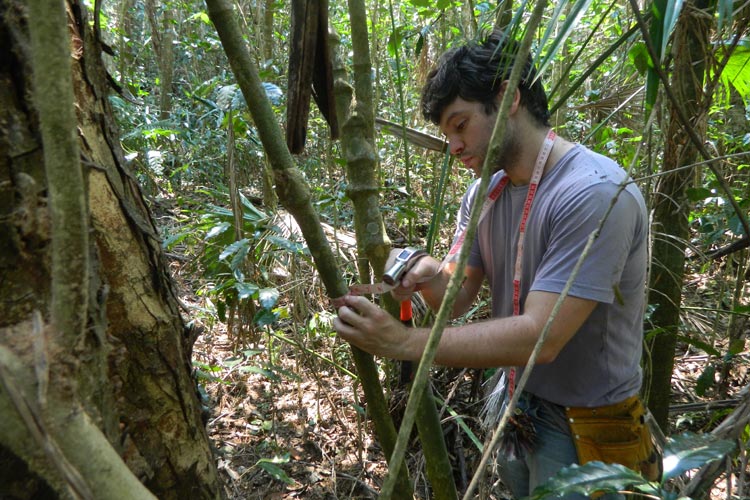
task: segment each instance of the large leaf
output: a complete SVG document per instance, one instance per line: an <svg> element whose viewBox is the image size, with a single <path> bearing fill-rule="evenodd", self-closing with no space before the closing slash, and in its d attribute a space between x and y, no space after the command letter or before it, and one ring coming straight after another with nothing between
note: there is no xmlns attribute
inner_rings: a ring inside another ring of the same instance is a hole
<svg viewBox="0 0 750 500"><path fill-rule="evenodd" d="M746 104L750 99L750 47L741 45L737 45L727 62L721 74L721 80L728 93L730 86L734 88Z"/></svg>
<svg viewBox="0 0 750 500"><path fill-rule="evenodd" d="M239 191L239 195L243 206L244 206L243 213L243 218L246 220L257 223L268 219L270 217L268 215L260 210L248 200L246 196Z"/></svg>
<svg viewBox="0 0 750 500"><path fill-rule="evenodd" d="M656 61L652 61L654 67L661 64L665 56L669 39L675 26L682 8L683 0L654 0L651 5L652 19L650 27L650 36L652 44L656 53ZM647 79L646 92L646 116L648 116L655 103L658 92L659 82L658 74L653 67L649 67Z"/></svg>
<svg viewBox="0 0 750 500"><path fill-rule="evenodd" d="M279 298L280 294L278 289L274 288L265 288L260 290L259 295L259 300L260 304L263 308L270 309L275 306Z"/></svg>
<svg viewBox="0 0 750 500"><path fill-rule="evenodd" d="M733 15L733 10L734 0L718 0L717 4L718 20L717 27L717 31L721 32L722 28L725 26L731 26Z"/></svg>
<svg viewBox="0 0 750 500"><path fill-rule="evenodd" d="M278 315L270 309L265 309L265 308L258 311L255 315L253 319L253 324L260 326L266 326L271 325L277 321Z"/></svg>
<svg viewBox="0 0 750 500"><path fill-rule="evenodd" d="M227 222L222 222L212 227L207 233L205 238L210 239L222 233L227 230L231 225Z"/></svg>
<svg viewBox="0 0 750 500"><path fill-rule="evenodd" d="M663 481L680 475L689 470L701 467L709 462L720 459L735 449L735 443L729 440L718 440L709 434L694 434L684 434L671 438L665 447L663 460L664 466Z"/></svg>
<svg viewBox="0 0 750 500"><path fill-rule="evenodd" d="M289 462L289 456L285 455L284 457L275 457L272 459L263 458L257 461L255 465L263 470L274 478L287 484L295 484L295 481L288 476L283 469L282 470L277 464L284 464Z"/></svg>
<svg viewBox="0 0 750 500"><path fill-rule="evenodd" d="M660 43L660 50L658 55L661 57L662 61L666 54L668 41L675 27L683 5L683 0L667 0L664 13L662 39L657 41Z"/></svg>
<svg viewBox="0 0 750 500"><path fill-rule="evenodd" d="M648 481L639 474L624 466L617 464L606 464L596 461L581 466L576 464L562 469L553 477L543 484L537 487L529 498L531 500L539 500L544 498L553 497L576 493L588 496L597 491L615 492L624 490L628 487L636 485L647 485Z"/></svg>
<svg viewBox="0 0 750 500"><path fill-rule="evenodd" d="M253 297L259 291L259 287L252 283L242 282L238 282L234 284L234 286L238 293L238 298L241 300Z"/></svg>
<svg viewBox="0 0 750 500"><path fill-rule="evenodd" d="M249 246L249 241L246 237L242 239L234 242L229 245L223 250L219 256L219 260L224 260L231 255L232 255L242 248Z"/></svg>
<svg viewBox="0 0 750 500"><path fill-rule="evenodd" d="M556 54L561 48L568 37L577 26L582 16L592 2L592 0L577 0L572 6L566 16L562 28L556 26L559 18L568 2L563 1L557 3L552 19L547 25L547 28L540 43L540 47L545 47L553 32L557 34L546 49L544 57L538 66L538 76L543 75L548 65L553 61Z"/></svg>

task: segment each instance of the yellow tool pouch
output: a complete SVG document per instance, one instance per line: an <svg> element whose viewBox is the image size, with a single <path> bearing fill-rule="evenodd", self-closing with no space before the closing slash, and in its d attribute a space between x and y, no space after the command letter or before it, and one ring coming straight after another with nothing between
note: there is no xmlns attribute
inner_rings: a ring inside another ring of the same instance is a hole
<svg viewBox="0 0 750 500"><path fill-rule="evenodd" d="M634 396L616 404L602 407L589 408L579 407L566 407L566 413L581 465L591 461L620 464L641 473L645 478L651 481L659 480L661 475L661 458L653 442L650 430L645 421L645 410L638 396Z"/></svg>

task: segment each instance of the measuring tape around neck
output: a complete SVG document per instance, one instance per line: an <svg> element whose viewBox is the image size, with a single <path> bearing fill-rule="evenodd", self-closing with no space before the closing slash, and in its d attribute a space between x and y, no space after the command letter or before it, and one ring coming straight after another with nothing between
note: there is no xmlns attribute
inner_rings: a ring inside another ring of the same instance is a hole
<svg viewBox="0 0 750 500"><path fill-rule="evenodd" d="M514 273L513 288L514 286L513 301L514 316L520 314L520 282L522 267L522 257L527 221L531 210L538 186L544 172L544 168L557 136L553 130L549 130L537 157L530 181L521 220ZM510 181L508 175L503 175L496 184L492 186L482 206L479 218L479 223L483 220ZM381 282L373 284L357 284L350 286L349 295L382 294L395 288L399 283L387 283ZM438 275L445 265L456 257L462 246L465 238L466 230L464 229L459 235L438 269ZM333 306L337 308L344 304L343 297L332 299ZM515 377L515 370L511 370L509 381L512 390ZM426 255L422 253L418 257Z"/></svg>
<svg viewBox="0 0 750 500"><path fill-rule="evenodd" d="M543 174L545 165L548 159L556 139L556 135L554 131L550 130L547 135L537 157L525 201L521 218L514 270L513 287L513 315L520 315L520 309L521 279L522 273L522 267L524 244L528 219L536 194L538 186ZM515 368L510 368L508 376L508 397L511 397L515 389L515 384L516 372Z"/></svg>

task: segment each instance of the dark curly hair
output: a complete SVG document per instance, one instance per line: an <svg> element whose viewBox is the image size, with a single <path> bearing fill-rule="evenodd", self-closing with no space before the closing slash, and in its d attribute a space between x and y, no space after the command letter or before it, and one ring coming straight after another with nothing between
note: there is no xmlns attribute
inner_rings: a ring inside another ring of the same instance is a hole
<svg viewBox="0 0 750 500"><path fill-rule="evenodd" d="M509 77L515 57L518 51L518 43L508 38L503 31L497 29L488 34L483 40L470 42L448 50L440 58L436 67L428 74L426 83L422 90L421 105L423 116L433 123L438 124L443 110L457 97L470 101L477 101L483 104L485 113L489 114L497 110L495 99L503 82ZM549 127L549 112L547 98L540 80L536 80L536 72L529 55L519 84L520 96L520 104L525 107L540 125Z"/></svg>

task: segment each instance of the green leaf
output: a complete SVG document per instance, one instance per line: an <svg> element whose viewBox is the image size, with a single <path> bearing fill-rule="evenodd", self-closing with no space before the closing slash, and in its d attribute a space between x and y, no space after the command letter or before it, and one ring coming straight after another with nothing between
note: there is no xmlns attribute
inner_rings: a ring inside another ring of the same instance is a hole
<svg viewBox="0 0 750 500"><path fill-rule="evenodd" d="M223 369L220 367L215 365L211 365L197 361L193 361L193 366L204 371L205 372L219 372Z"/></svg>
<svg viewBox="0 0 750 500"><path fill-rule="evenodd" d="M283 458L277 457L270 459L263 458L257 461L256 465L272 476L275 479L290 485L295 484L295 481L288 476L284 470L280 468L277 464L288 463L290 458L287 456Z"/></svg>
<svg viewBox="0 0 750 500"><path fill-rule="evenodd" d="M653 17L650 28L650 36L656 55L657 60L653 64L661 64L664 57L669 39L679 16L680 11L684 0L654 0L651 7ZM646 92L646 117L648 117L656 101L659 85L660 84L657 72L653 68L649 68L647 79Z"/></svg>
<svg viewBox="0 0 750 500"><path fill-rule="evenodd" d="M280 377L275 373L273 371L256 366L242 366L236 371L244 373L254 373L262 375L273 381L279 381Z"/></svg>
<svg viewBox="0 0 750 500"><path fill-rule="evenodd" d="M660 41L661 49L658 55L663 59L667 51L667 44L677 22L683 5L683 0L668 0L665 7L662 38Z"/></svg>
<svg viewBox="0 0 750 500"><path fill-rule="evenodd" d="M615 492L624 490L627 486L642 485L649 483L641 475L630 469L619 464L606 464L596 461L581 466L576 464L562 469L545 483L537 487L529 498L531 500L537 500L549 497L554 497L576 493L588 496L597 491Z"/></svg>
<svg viewBox="0 0 750 500"><path fill-rule="evenodd" d="M281 237L272 234L267 237L268 241L269 241L278 247L288 251L291 253L303 254L309 254L308 248L301 243L289 240L289 239Z"/></svg>
<svg viewBox="0 0 750 500"><path fill-rule="evenodd" d="M234 286L238 293L238 298L241 300L250 298L254 296L259 291L259 287L252 283L238 282L234 284Z"/></svg>
<svg viewBox="0 0 750 500"><path fill-rule="evenodd" d="M197 19L204 23L204 24L211 25L211 23L210 19L208 15L205 11L202 11L195 14L189 18L189 20L193 20Z"/></svg>
<svg viewBox="0 0 750 500"><path fill-rule="evenodd" d="M390 57L395 57L400 49L403 39L403 32L402 28L398 27L393 31L392 31L388 39L387 46Z"/></svg>
<svg viewBox="0 0 750 500"><path fill-rule="evenodd" d="M259 301L262 307L268 309L273 308L276 304L279 298L279 293L278 289L274 288L265 288L260 290L259 297Z"/></svg>
<svg viewBox="0 0 750 500"><path fill-rule="evenodd" d="M221 222L210 229L206 235L206 239L212 238L226 231L231 225L227 222Z"/></svg>
<svg viewBox="0 0 750 500"><path fill-rule="evenodd" d="M233 254L243 247L249 247L249 240L245 238L244 239L233 242L224 249L219 256L219 260L225 260L229 256Z"/></svg>
<svg viewBox="0 0 750 500"><path fill-rule="evenodd" d="M678 335L678 339L709 354L718 357L722 354L714 347L710 344L700 339L685 335Z"/></svg>
<svg viewBox="0 0 750 500"><path fill-rule="evenodd" d="M230 268L234 271L239 270L241 271L244 267L245 260L250 249L249 240L248 244L240 245L232 259L230 264Z"/></svg>
<svg viewBox="0 0 750 500"><path fill-rule="evenodd" d="M649 67L647 73L646 94L646 98L645 102L646 106L646 111L645 116L648 117L656 102L659 86L659 78L658 74L654 68Z"/></svg>
<svg viewBox="0 0 750 500"><path fill-rule="evenodd" d="M737 236L744 236L744 227L738 215L736 213L731 217L729 219L727 225L727 229L728 229Z"/></svg>
<svg viewBox="0 0 750 500"><path fill-rule="evenodd" d="M703 187L698 187L696 188L690 188L686 189L686 194L689 200L695 202L702 201L715 195L710 189Z"/></svg>
<svg viewBox="0 0 750 500"><path fill-rule="evenodd" d="M247 197L240 192L240 199L244 207L243 214L243 218L256 224L266 220L270 217L268 215L261 211L247 199Z"/></svg>
<svg viewBox="0 0 750 500"><path fill-rule="evenodd" d="M255 315L253 319L253 323L259 326L265 326L273 324L277 320L277 316L272 310L268 309L260 309Z"/></svg>
<svg viewBox="0 0 750 500"><path fill-rule="evenodd" d="M729 86L734 87L745 103L750 99L750 48L739 44L734 50L728 60L721 74L721 80L728 92Z"/></svg>
<svg viewBox="0 0 750 500"><path fill-rule="evenodd" d="M233 357L226 358L219 362L223 365L223 366L230 369L243 362L244 358L239 357L235 356L231 356Z"/></svg>
<svg viewBox="0 0 750 500"><path fill-rule="evenodd" d="M744 352L746 343L744 338L733 339L728 349L728 354L731 356L735 356L743 352Z"/></svg>
<svg viewBox="0 0 750 500"><path fill-rule="evenodd" d="M722 28L726 25L727 26L731 26L733 15L733 0L718 0L717 5L718 19L717 28L717 32L721 32Z"/></svg>
<svg viewBox="0 0 750 500"><path fill-rule="evenodd" d="M568 2L557 2L555 10L551 21L547 23L547 28L539 45L544 47L553 33L556 33L550 44L546 49L545 55L538 67L537 72L539 76L543 75L547 67L554 59L557 53L562 47L565 41L578 24L581 18L593 0L578 0L572 5L567 13L562 27L559 27L558 20L564 9L562 8L568 6Z"/></svg>
<svg viewBox="0 0 750 500"><path fill-rule="evenodd" d="M735 443L729 440L716 440L712 435L686 433L670 439L665 447L663 460L664 466L663 481L679 476L689 470L701 467L708 463L722 458L735 449Z"/></svg>
<svg viewBox="0 0 750 500"><path fill-rule="evenodd" d="M174 245L178 244L187 238L191 234L188 232L184 232L182 233L177 233L169 236L163 240L162 244L162 248L167 249L171 249Z"/></svg>

